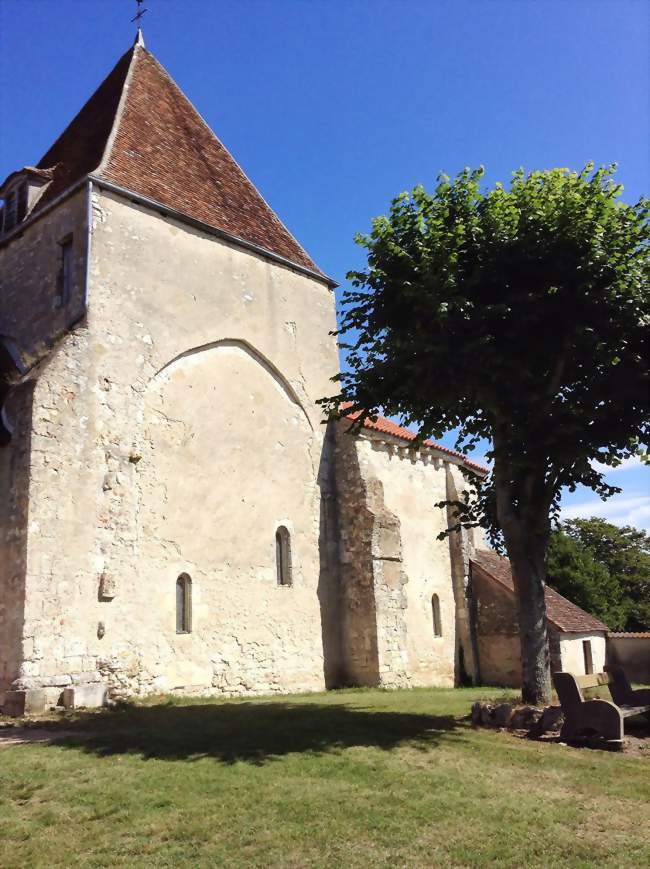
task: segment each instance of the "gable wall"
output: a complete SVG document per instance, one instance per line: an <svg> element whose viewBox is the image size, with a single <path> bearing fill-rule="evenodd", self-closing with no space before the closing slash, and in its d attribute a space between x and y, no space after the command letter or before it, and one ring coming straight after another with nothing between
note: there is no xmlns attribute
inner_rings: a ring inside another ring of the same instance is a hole
<svg viewBox="0 0 650 869"><path fill-rule="evenodd" d="M487 685L519 687L521 683L521 657L517 615L513 596L496 582L484 575L480 568L473 564L472 573L472 591L476 607L476 632L481 682Z"/></svg>
<svg viewBox="0 0 650 869"><path fill-rule="evenodd" d="M38 655L27 655L22 668L23 685L48 684L52 692L69 681L108 680L116 694L158 690L252 692L319 689L338 672L338 644L330 639L335 626L336 574L328 447L315 400L328 393L337 367L336 345L328 333L335 326L333 294L326 286L107 194L95 192L88 323L65 338L40 375L34 393L34 432L48 418L48 450L32 455L30 512L43 533L28 546L25 619L29 632L40 639ZM185 636L175 632L175 582L181 571L190 573L193 583L193 632ZM292 532L294 587L278 588L275 569L275 528L282 523Z"/></svg>
<svg viewBox="0 0 650 869"><path fill-rule="evenodd" d="M479 659L480 675L482 684L513 687L521 687L521 656L516 602L513 593L485 574L475 563L472 569L472 592L476 605L476 631ZM580 675L585 673L584 657L582 643L586 639L591 640L594 672L602 672L605 662L606 642L604 632L568 633L560 632L550 621L548 626L551 673L561 670Z"/></svg>
<svg viewBox="0 0 650 869"><path fill-rule="evenodd" d="M87 252L88 191L84 188L74 193L55 208L0 245L0 337L9 338L18 350L26 367L44 356L56 340L83 315ZM71 235L73 239L73 276L71 297L65 306L58 305L57 278L61 265L61 241Z"/></svg>

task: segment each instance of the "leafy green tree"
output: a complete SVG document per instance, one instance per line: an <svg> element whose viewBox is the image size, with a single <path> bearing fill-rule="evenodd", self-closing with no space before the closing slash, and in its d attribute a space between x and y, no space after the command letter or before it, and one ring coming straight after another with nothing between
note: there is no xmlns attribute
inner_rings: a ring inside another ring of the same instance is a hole
<svg viewBox="0 0 650 869"><path fill-rule="evenodd" d="M340 394L322 401L331 414L343 415L343 401L363 412L355 424L380 410L416 426L421 435L439 436L458 427L458 448L468 450L481 438L491 441L492 473L468 487L476 496L456 505L459 525L485 524L495 542L503 536L512 565L519 612L522 658L522 691L526 701L547 702L551 696L544 588L548 539L562 488L584 484L604 497L614 492L591 461L613 464L631 455L648 440L647 389L644 338L650 315L649 200L628 206L619 200L621 189L613 180L614 167L593 170L590 164L580 174L563 169L513 174L511 186L481 191L482 170L465 170L452 181L442 175L433 194L419 187L394 199L388 215L374 219L371 233L356 238L367 251L367 268L348 274L353 289L345 294L340 334L349 336L347 368L339 377Z"/></svg>
<svg viewBox="0 0 650 869"><path fill-rule="evenodd" d="M563 526L564 534L584 552L588 553L595 563L603 567L611 578L611 601L620 600L621 617L616 619L612 616L604 619L611 628L629 630L650 630L650 536L643 531L629 526L619 527L599 518L568 520ZM549 581L553 586L551 564L549 557ZM616 585L619 589L618 598L614 597ZM598 613L586 606L587 611ZM565 593L558 586L558 591ZM575 599L567 594L570 599Z"/></svg>
<svg viewBox="0 0 650 869"><path fill-rule="evenodd" d="M604 564L597 562L589 548L563 530L559 529L552 532L549 543L547 566L548 584L568 599L605 623L610 629L619 630L625 626L628 607L621 585Z"/></svg>

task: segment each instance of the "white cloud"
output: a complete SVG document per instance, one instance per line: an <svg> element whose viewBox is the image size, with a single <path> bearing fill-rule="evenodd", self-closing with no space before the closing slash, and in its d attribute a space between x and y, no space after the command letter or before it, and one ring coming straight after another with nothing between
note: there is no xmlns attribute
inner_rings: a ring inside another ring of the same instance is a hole
<svg viewBox="0 0 650 869"><path fill-rule="evenodd" d="M606 501L598 499L591 499L583 502L573 503L562 508L561 515L562 520L577 518L590 518L594 516L601 518L620 526L627 525L650 531L650 495L627 496L620 494L612 497Z"/></svg>

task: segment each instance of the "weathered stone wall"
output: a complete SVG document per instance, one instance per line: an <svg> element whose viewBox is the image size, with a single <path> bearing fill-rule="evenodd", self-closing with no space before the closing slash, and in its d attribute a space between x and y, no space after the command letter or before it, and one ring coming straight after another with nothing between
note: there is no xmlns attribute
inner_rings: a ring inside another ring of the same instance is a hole
<svg viewBox="0 0 650 869"><path fill-rule="evenodd" d="M57 207L26 227L23 232L0 244L0 337L9 340L18 351L25 367L42 358L67 328L83 316L87 254L88 195L86 189L80 189ZM73 249L73 269L70 298L63 306L60 301L58 278L61 267L61 241L72 237Z"/></svg>
<svg viewBox="0 0 650 869"><path fill-rule="evenodd" d="M622 666L631 681L646 685L650 684L650 632L617 632L608 634L607 641L607 662L613 664Z"/></svg>
<svg viewBox="0 0 650 869"><path fill-rule="evenodd" d="M70 685L106 682L115 696L156 691L245 693L318 689L344 683L396 686L454 683L463 670L473 676L474 658L465 591L473 539L464 533L439 541L449 517L435 505L463 488L459 469L425 449L420 456L397 439L345 436L341 425L324 428L317 399L329 393L337 364L333 294L325 285L112 195L94 191L88 312L83 311L85 267L75 264L75 296L69 312L37 313L31 335L17 316L10 335L38 358L68 324L77 323L7 402L19 423L9 449L0 458L0 476L16 495L3 503L7 558L3 581L5 634L0 687L42 688L52 702ZM291 532L292 587L277 586L275 532L280 524ZM192 583L192 631L176 633L176 579L188 573ZM69 231L56 210L50 240L82 229L86 205L77 197L77 224ZM432 595L439 599L443 635L434 637ZM58 240L55 260L48 237L42 234L43 257L58 268Z"/></svg>
<svg viewBox="0 0 650 869"><path fill-rule="evenodd" d="M12 360L2 375L16 381L24 371L46 355L68 327L83 316L87 241L87 194L82 189L0 246L0 335L5 355ZM30 379L7 392L4 386L1 391L3 443L10 432L11 438L0 450L0 700L13 681L21 675L21 666L25 655L39 655L39 640L25 623L25 585L28 572L28 539L32 547L32 568L40 570L43 564L38 555L38 541L49 532L31 519L30 504L31 487L30 478L35 464L49 462L44 457L52 443L48 417L57 411L45 400L36 420L32 420L35 380ZM61 265L61 240L73 237L73 265L70 298L62 305L57 281ZM56 464L46 471L52 477L56 472Z"/></svg>
<svg viewBox="0 0 650 869"><path fill-rule="evenodd" d="M337 433L337 479L341 533L343 645L349 681L358 684L404 685L455 684L456 608L448 542L437 540L438 533L447 527L446 513L433 505L446 499L446 473L443 463L426 452L418 455L396 440L362 436L356 439L346 433L347 423L342 422ZM443 636L433 637L432 595L439 597Z"/></svg>
<svg viewBox="0 0 650 869"><path fill-rule="evenodd" d="M34 394L34 438L46 438L47 449L32 451L30 525L40 529L27 546L25 633L35 638L35 650L26 650L20 684L50 687L53 694L70 681L107 680L115 694L173 690L234 693L320 689L339 672L337 642L326 645L331 660L324 661L323 625L336 622L337 587L336 546L323 526L335 524L327 443L316 400L331 389L329 379L337 369L333 294L325 285L107 194L95 194L88 320L62 341L40 374ZM285 524L292 536L293 586L279 587L276 580L275 530ZM192 579L192 633L175 633L176 578L186 572Z"/></svg>
<svg viewBox="0 0 650 869"><path fill-rule="evenodd" d="M476 621L476 632L480 677L482 683L488 685L519 687L521 683L521 657L518 624L513 596L493 580L486 577L478 566L472 565L472 594L475 605Z"/></svg>
<svg viewBox="0 0 650 869"><path fill-rule="evenodd" d="M29 487L31 426L32 382L14 388L4 415L12 429L12 440L0 450L0 695L1 705L4 694L19 675L23 657L23 645L30 646L34 638L24 638L24 608Z"/></svg>
<svg viewBox="0 0 650 869"><path fill-rule="evenodd" d="M474 564L472 570L472 594L475 605L476 620L475 625L481 683L488 685L521 687L521 653L516 602L513 594L494 580L486 576L478 565ZM603 633L562 633L550 622L548 627L551 673L563 670L579 675L584 674L585 670L582 640L591 640L594 672L602 672L605 662L605 639Z"/></svg>
<svg viewBox="0 0 650 869"><path fill-rule="evenodd" d="M341 422L335 428L335 473L339 528L340 590L340 614L342 657L342 680L345 684L375 686L380 684L377 638L377 622L375 602L375 580L373 552L373 538L375 534L376 514L383 512L383 491L377 480L369 480L362 471L355 439L345 433L346 423Z"/></svg>

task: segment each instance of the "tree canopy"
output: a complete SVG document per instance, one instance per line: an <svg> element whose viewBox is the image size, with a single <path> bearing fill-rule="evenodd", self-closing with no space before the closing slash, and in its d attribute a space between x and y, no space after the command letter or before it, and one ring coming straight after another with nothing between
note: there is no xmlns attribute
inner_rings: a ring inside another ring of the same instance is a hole
<svg viewBox="0 0 650 869"><path fill-rule="evenodd" d="M644 199L633 205L622 203L612 167L594 169L590 164L579 174L565 169L514 173L509 189L500 184L482 191L483 170L464 170L453 181L442 175L433 194L420 187L394 198L388 215L375 218L369 235L358 235L357 242L367 250L367 268L350 273L339 334L347 336L347 368L339 375L340 394L324 402L331 412L340 413L342 401L363 412L355 425L379 410L416 426L423 436L441 437L448 430L459 429L457 448L469 451L481 439L489 440L493 471L485 481L476 483L476 498L468 506L457 505L459 523L484 523L496 543L503 533L513 569L522 626L523 691L527 699L540 700L550 695L543 588L547 542L562 488L583 484L605 497L615 491L592 462L614 465L648 442L646 332L650 317L649 201Z"/></svg>
<svg viewBox="0 0 650 869"><path fill-rule="evenodd" d="M548 556L548 583L566 597L603 621L613 630L641 631L650 629L650 537L645 532L628 526L619 527L599 518L569 520L551 534Z"/></svg>

